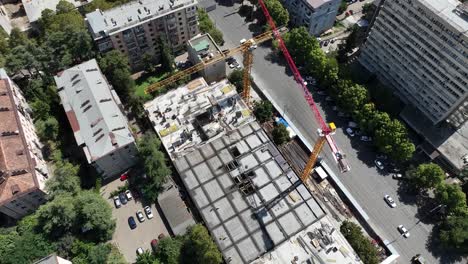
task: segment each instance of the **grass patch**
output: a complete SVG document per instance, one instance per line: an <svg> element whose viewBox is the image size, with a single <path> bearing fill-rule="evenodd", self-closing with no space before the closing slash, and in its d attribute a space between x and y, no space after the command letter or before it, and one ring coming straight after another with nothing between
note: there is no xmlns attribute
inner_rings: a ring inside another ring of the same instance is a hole
<svg viewBox="0 0 468 264"><path fill-rule="evenodd" d="M136 83L135 95L145 99L145 100L149 100L153 98L151 95L145 93L145 89L152 84L160 81L164 79L169 76L169 73L165 72L158 72L156 73L144 74L139 78L135 81Z"/></svg>

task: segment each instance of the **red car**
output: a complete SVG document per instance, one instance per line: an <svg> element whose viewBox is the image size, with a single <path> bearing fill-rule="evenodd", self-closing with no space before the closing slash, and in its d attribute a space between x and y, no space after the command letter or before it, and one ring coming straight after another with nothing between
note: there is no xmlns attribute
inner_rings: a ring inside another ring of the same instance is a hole
<svg viewBox="0 0 468 264"><path fill-rule="evenodd" d="M128 179L128 173L126 172L122 174L121 173L120 180L123 181L124 181Z"/></svg>
<svg viewBox="0 0 468 264"><path fill-rule="evenodd" d="M151 246L153 251L154 251L155 254L157 251L158 240L157 239L153 239L151 242Z"/></svg>

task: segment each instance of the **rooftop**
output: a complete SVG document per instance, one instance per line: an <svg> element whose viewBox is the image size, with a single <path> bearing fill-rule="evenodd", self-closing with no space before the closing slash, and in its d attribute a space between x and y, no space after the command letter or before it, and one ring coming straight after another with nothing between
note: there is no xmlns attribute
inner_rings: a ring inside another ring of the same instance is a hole
<svg viewBox="0 0 468 264"><path fill-rule="evenodd" d="M41 18L42 13L45 9L49 9L55 11L57 4L61 1L59 0L22 0L23 5L27 16L30 22L34 22ZM92 1L93 0L64 0L72 4L76 7L78 7L88 3Z"/></svg>
<svg viewBox="0 0 468 264"><path fill-rule="evenodd" d="M468 15L463 14L463 5L460 1L456 0L446 0L442 1L438 0L417 0L419 1L442 19L446 21L450 25L457 29L460 33L468 37Z"/></svg>
<svg viewBox="0 0 468 264"><path fill-rule="evenodd" d="M199 36L195 37L188 41L188 43L196 52L200 61L204 60L208 61L215 56L216 56L222 53L221 49L217 46L209 35L210 34L204 34Z"/></svg>
<svg viewBox="0 0 468 264"><path fill-rule="evenodd" d="M314 9L318 9L319 8L323 5L328 3L332 1L335 1L333 0L306 0L306 2L310 4Z"/></svg>
<svg viewBox="0 0 468 264"><path fill-rule="evenodd" d="M112 32L119 31L125 28L136 25L150 19L153 19L178 9L184 8L189 5L196 4L197 0L141 0L137 1L133 1L123 5L104 11L99 10L86 14L86 18L90 26L92 32L95 38L108 35Z"/></svg>
<svg viewBox="0 0 468 264"><path fill-rule="evenodd" d="M179 190L175 187L177 186L171 182L164 185L165 191L158 195L158 203L171 228L173 235L184 235L186 232L188 227L196 224L193 218L184 202L180 196Z"/></svg>
<svg viewBox="0 0 468 264"><path fill-rule="evenodd" d="M426 140L436 149L456 168L460 171L466 164L463 158L468 156L468 121L457 130L454 129L445 124L437 126L432 125L430 121L426 119L422 113L417 109L409 105L404 108L401 114L400 114L405 121L409 123L414 130L425 137Z"/></svg>
<svg viewBox="0 0 468 264"><path fill-rule="evenodd" d="M61 258L54 253L50 255L33 263L34 264L72 264L72 262L62 258Z"/></svg>
<svg viewBox="0 0 468 264"><path fill-rule="evenodd" d="M326 214L309 191L302 183L256 121L250 122L237 129L231 130L220 137L203 145L182 157L177 158L174 163L188 191L227 262L236 263L248 263L288 240L322 218Z"/></svg>
<svg viewBox="0 0 468 264"><path fill-rule="evenodd" d="M208 85L203 78L198 78L181 87L170 91L145 104L144 107L154 127L171 158L174 159L183 156L197 147L220 136L226 131L232 130L244 124L254 120L252 113L237 93L234 86L225 80Z"/></svg>
<svg viewBox="0 0 468 264"><path fill-rule="evenodd" d="M120 100L101 72L95 59L94 59L68 69L60 73L54 77L62 104L72 128L78 145L82 145L89 163L115 150L135 141L128 127L126 119L122 113Z"/></svg>
<svg viewBox="0 0 468 264"><path fill-rule="evenodd" d="M20 121L17 113L18 109L15 103L13 95L13 84L6 74L3 69L0 69L0 158L0 204L8 201L16 195L22 194L38 188L39 184L35 174L35 165L34 160L30 157L30 153L24 137Z"/></svg>

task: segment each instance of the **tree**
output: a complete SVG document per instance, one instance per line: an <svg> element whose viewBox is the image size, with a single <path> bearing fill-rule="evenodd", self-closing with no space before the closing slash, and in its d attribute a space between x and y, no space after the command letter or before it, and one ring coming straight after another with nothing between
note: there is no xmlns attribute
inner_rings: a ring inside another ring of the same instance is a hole
<svg viewBox="0 0 468 264"><path fill-rule="evenodd" d="M468 217L465 213L464 215L460 215L450 216L444 221L440 228L439 237L442 247L448 250L454 250L458 251L462 253L468 253Z"/></svg>
<svg viewBox="0 0 468 264"><path fill-rule="evenodd" d="M162 68L165 72L169 72L171 73L175 70L174 63L174 58L172 54L171 50L167 42L164 38L160 37L159 39L161 55L161 64Z"/></svg>
<svg viewBox="0 0 468 264"><path fill-rule="evenodd" d="M125 259L125 258L122 254L118 249L118 248L111 244L110 243L111 250L107 258L107 264L124 264L128 263Z"/></svg>
<svg viewBox="0 0 468 264"><path fill-rule="evenodd" d="M347 112L353 113L353 112L362 108L364 104L369 103L369 96L366 88L358 84L354 84L349 87L344 88L338 96L338 102L343 109Z"/></svg>
<svg viewBox="0 0 468 264"><path fill-rule="evenodd" d="M74 165L67 161L60 161L55 164L54 176L46 182L46 190L47 188L49 198L52 200L57 196L68 194L74 196L81 190L80 184L80 180L78 174L79 167Z"/></svg>
<svg viewBox="0 0 468 264"><path fill-rule="evenodd" d="M356 224L352 222L346 220L341 224L340 229L341 232L356 252L361 259L363 263L370 264L375 264L379 263L378 251L370 241L370 240L363 235L360 227Z"/></svg>
<svg viewBox="0 0 468 264"><path fill-rule="evenodd" d="M213 28L208 32L216 44L221 46L222 45L224 44L223 33L219 29L215 28Z"/></svg>
<svg viewBox="0 0 468 264"><path fill-rule="evenodd" d="M54 117L50 116L45 120L37 120L35 123L37 133L41 140L46 141L50 140L55 141L57 138L59 130L59 126L58 122Z"/></svg>
<svg viewBox="0 0 468 264"><path fill-rule="evenodd" d="M198 12L198 16L199 28L202 33L206 33L210 34L210 35L216 43L218 45L223 45L224 41L222 32L217 29L209 17L205 10L201 9L198 9L197 12Z"/></svg>
<svg viewBox="0 0 468 264"><path fill-rule="evenodd" d="M19 28L15 27L13 27L10 33L10 35L8 41L9 48L12 49L19 46L26 46L29 42L29 40L24 32L22 32Z"/></svg>
<svg viewBox="0 0 468 264"><path fill-rule="evenodd" d="M6 63L5 65L8 70L14 74L18 74L20 70L27 70L31 76L37 74L40 66L39 62L36 58L31 51L31 48L21 45L13 48L10 53L6 58Z"/></svg>
<svg viewBox="0 0 468 264"><path fill-rule="evenodd" d="M290 31L285 34L283 38L284 42L288 49L296 64L300 66L305 66L308 60L311 55L310 53L314 50L319 50L320 47L316 39L310 35L305 27L297 27L299 28L294 28ZM313 65L313 63L310 64Z"/></svg>
<svg viewBox="0 0 468 264"><path fill-rule="evenodd" d="M405 126L398 120L394 119L387 123L380 124L382 125L377 128L374 135L375 139L375 144L380 151L386 154L389 154L391 158L399 162L408 161L412 156L414 152L415 148L413 144L408 140L407 133Z"/></svg>
<svg viewBox="0 0 468 264"><path fill-rule="evenodd" d="M186 236L186 240L182 250L183 254L184 263L195 263L214 264L218 264L222 262L222 256L207 230L204 226L200 224L195 225L190 227L188 231Z"/></svg>
<svg viewBox="0 0 468 264"><path fill-rule="evenodd" d="M146 199L150 201L154 201L157 197L168 177L171 173L170 169L166 163L166 159L163 153L159 149L161 143L155 134L145 134L138 142L138 147L140 156L144 166L147 177L147 183L142 183L143 193Z"/></svg>
<svg viewBox="0 0 468 264"><path fill-rule="evenodd" d="M279 124L272 130L272 134L273 140L277 145L281 145L289 141L289 139L290 139L288 130L287 130L285 125L281 124Z"/></svg>
<svg viewBox="0 0 468 264"><path fill-rule="evenodd" d="M407 172L407 175L411 183L418 189L427 189L434 188L441 184L445 178L444 171L436 164L432 163L420 164L417 168L412 169Z"/></svg>
<svg viewBox="0 0 468 264"><path fill-rule="evenodd" d="M135 264L158 264L160 263L156 258L150 251L146 250L141 254L139 256L138 254Z"/></svg>
<svg viewBox="0 0 468 264"><path fill-rule="evenodd" d="M235 69L229 74L228 79L236 88L237 93L241 93L243 89L243 71L238 69Z"/></svg>
<svg viewBox="0 0 468 264"><path fill-rule="evenodd" d="M135 86L135 84L131 76L130 69L128 65L128 59L118 51L114 50L106 53L99 61L99 65L101 69L122 100L125 100L128 96L128 95L132 94Z"/></svg>
<svg viewBox="0 0 468 264"><path fill-rule="evenodd" d="M257 119L260 123L263 123L267 121L271 120L271 119L273 115L273 108L272 104L268 101L264 100L265 101L257 102L255 103L254 110L255 115Z"/></svg>
<svg viewBox="0 0 468 264"><path fill-rule="evenodd" d="M50 108L49 104L41 100L35 100L30 104L33 114L35 120L46 120L50 115Z"/></svg>
<svg viewBox="0 0 468 264"><path fill-rule="evenodd" d="M345 12L348 6L348 4L346 0L342 0L338 10L338 14L343 14L341 13Z"/></svg>
<svg viewBox="0 0 468 264"><path fill-rule="evenodd" d="M289 14L288 12L278 0L265 0L264 3L268 9L270 14L274 21L277 26L285 26L288 24L289 20Z"/></svg>
<svg viewBox="0 0 468 264"><path fill-rule="evenodd" d="M39 225L44 233L49 236L53 238L57 238L69 232L71 232L75 224L76 219L77 215L76 209L74 203L74 198L70 195L66 194L58 196L53 200L43 205L38 209L37 213Z"/></svg>
<svg viewBox="0 0 468 264"><path fill-rule="evenodd" d="M93 0L91 3L84 5L84 9L86 13L89 13L94 11L97 9L101 10L105 10L109 9L113 7L113 4L109 2L106 0Z"/></svg>
<svg viewBox="0 0 468 264"><path fill-rule="evenodd" d="M91 239L94 241L105 241L111 239L113 233L116 225L115 221L112 217L112 211L108 203L97 193L91 190L80 192L75 199L75 209L77 212L77 227Z"/></svg>
<svg viewBox="0 0 468 264"><path fill-rule="evenodd" d="M446 184L442 183L436 187L435 194L435 199L441 204L446 205L445 209L448 214L455 214L459 215L467 212L466 196L459 185L453 184Z"/></svg>
<svg viewBox="0 0 468 264"><path fill-rule="evenodd" d="M143 67L146 72L151 73L156 71L156 65L154 55L153 55L149 53L145 53L142 57L142 61Z"/></svg>
<svg viewBox="0 0 468 264"><path fill-rule="evenodd" d="M69 2L68 2L64 0L60 0L56 7L56 13L59 14L65 14L73 11L74 9L75 11L75 6Z"/></svg>
<svg viewBox="0 0 468 264"><path fill-rule="evenodd" d="M182 248L183 243L183 239L179 237L171 238L170 236L159 241L157 254L156 255L158 259L159 259L161 263L170 264L176 264L180 263L181 248Z"/></svg>

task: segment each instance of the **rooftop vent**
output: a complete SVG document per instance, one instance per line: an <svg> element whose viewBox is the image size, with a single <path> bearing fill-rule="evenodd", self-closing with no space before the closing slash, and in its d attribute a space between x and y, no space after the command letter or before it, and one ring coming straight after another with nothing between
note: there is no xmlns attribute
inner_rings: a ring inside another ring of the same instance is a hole
<svg viewBox="0 0 468 264"><path fill-rule="evenodd" d="M64 88L63 86L58 88L58 92L62 91Z"/></svg>
<svg viewBox="0 0 468 264"><path fill-rule="evenodd" d="M86 69L86 72L90 72L97 71L99 70L96 68L92 68L90 69Z"/></svg>
<svg viewBox="0 0 468 264"><path fill-rule="evenodd" d="M72 86L74 86L80 82L82 80L80 79L76 80L72 83Z"/></svg>
<svg viewBox="0 0 468 264"><path fill-rule="evenodd" d="M5 131L0 134L3 136L18 135L19 135L19 131L17 130L13 131Z"/></svg>
<svg viewBox="0 0 468 264"><path fill-rule="evenodd" d="M102 134L96 138L95 142L97 142L104 137L104 134Z"/></svg>
<svg viewBox="0 0 468 264"><path fill-rule="evenodd" d="M6 179L6 177L4 176L0 176L0 184L2 184Z"/></svg>
<svg viewBox="0 0 468 264"><path fill-rule="evenodd" d="M80 74L75 74L71 79L71 81L74 81L79 75Z"/></svg>
<svg viewBox="0 0 468 264"><path fill-rule="evenodd" d="M94 131L93 136L95 136L101 132L102 132L103 129L102 128L98 129L95 133Z"/></svg>
<svg viewBox="0 0 468 264"><path fill-rule="evenodd" d="M0 96L6 96L7 94L7 92L6 91L2 91L1 93L0 91Z"/></svg>
<svg viewBox="0 0 468 264"><path fill-rule="evenodd" d="M117 131L125 129L125 127L123 126L122 127L118 127L111 130L113 131Z"/></svg>
<svg viewBox="0 0 468 264"><path fill-rule="evenodd" d="M82 108L90 103L90 100L87 100L81 104L81 108Z"/></svg>
<svg viewBox="0 0 468 264"><path fill-rule="evenodd" d="M16 176L24 174L28 172L26 169L21 169L19 170L15 170L11 171L11 176Z"/></svg>
<svg viewBox="0 0 468 264"><path fill-rule="evenodd" d="M111 17L111 22L115 27L117 24L117 22L112 18Z"/></svg>
<svg viewBox="0 0 468 264"><path fill-rule="evenodd" d="M128 16L130 17L127 17L128 22L131 22L133 20L132 17L133 16Z"/></svg>
<svg viewBox="0 0 468 264"><path fill-rule="evenodd" d="M105 98L107 99L102 99L99 101L100 103L112 101L112 99L110 98Z"/></svg>
<svg viewBox="0 0 468 264"><path fill-rule="evenodd" d="M164 10L164 6L162 5L163 6L159 6L158 11Z"/></svg>
<svg viewBox="0 0 468 264"><path fill-rule="evenodd" d="M89 109L93 106L89 105L83 110L83 114L84 113L89 110Z"/></svg>
<svg viewBox="0 0 468 264"><path fill-rule="evenodd" d="M9 110L9 108L7 107L0 107L0 112L10 111Z"/></svg>
<svg viewBox="0 0 468 264"><path fill-rule="evenodd" d="M17 153L16 154L19 156L24 155L24 150L19 150L15 152Z"/></svg>
<svg viewBox="0 0 468 264"><path fill-rule="evenodd" d="M12 194L13 195L14 195L20 192L20 188L19 188L18 184L15 184L10 187Z"/></svg>

